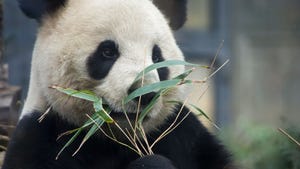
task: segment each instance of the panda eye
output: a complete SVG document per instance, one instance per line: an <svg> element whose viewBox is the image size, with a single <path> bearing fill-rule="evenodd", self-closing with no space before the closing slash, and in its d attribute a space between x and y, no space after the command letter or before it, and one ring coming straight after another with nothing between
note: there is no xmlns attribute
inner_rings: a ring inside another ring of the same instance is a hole
<svg viewBox="0 0 300 169"><path fill-rule="evenodd" d="M103 56L107 58L115 58L116 54L115 50L114 50L110 48L105 48L107 49L103 49L102 53L102 57Z"/></svg>
<svg viewBox="0 0 300 169"><path fill-rule="evenodd" d="M163 59L161 50L159 46L157 45L155 45L152 50L152 59L153 63L157 63L162 61L165 59Z"/></svg>
<svg viewBox="0 0 300 169"><path fill-rule="evenodd" d="M110 40L109 40L102 42L100 45L98 51L99 49L99 55L100 53L101 57L108 59L115 59L119 57L119 53L118 48L115 42Z"/></svg>

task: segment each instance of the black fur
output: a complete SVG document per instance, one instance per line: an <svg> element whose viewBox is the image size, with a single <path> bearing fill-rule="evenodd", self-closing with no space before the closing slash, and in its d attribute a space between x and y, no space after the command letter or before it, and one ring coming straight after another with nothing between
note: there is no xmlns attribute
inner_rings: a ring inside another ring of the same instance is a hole
<svg viewBox="0 0 300 169"><path fill-rule="evenodd" d="M163 57L162 51L161 50L159 46L157 45L156 44L153 48L152 53L152 59L153 63L156 63L161 62L165 60ZM167 80L169 76L169 69L166 67L161 68L157 69L159 75L160 81Z"/></svg>
<svg viewBox="0 0 300 169"><path fill-rule="evenodd" d="M109 71L116 61L120 55L117 44L113 41L111 40L102 41L94 53L88 58L87 62L88 72L91 77L97 80L99 80L105 78L109 72Z"/></svg>
<svg viewBox="0 0 300 169"><path fill-rule="evenodd" d="M154 4L160 9L169 20L170 26L173 30L177 30L183 26L186 20L187 14L187 0L153 0ZM67 0L18 0L20 7L22 10L28 17L36 19L40 21L43 15L47 13L50 14L54 13L56 11L65 4Z"/></svg>
<svg viewBox="0 0 300 169"><path fill-rule="evenodd" d="M50 14L56 11L62 6L66 3L66 0L18 0L21 9L28 17L33 18L39 20L40 20L42 16L46 13Z"/></svg>
<svg viewBox="0 0 300 169"><path fill-rule="evenodd" d="M70 147L63 152L58 160L54 160L57 154L70 137L65 137L57 141L56 139L58 135L68 130L76 128L76 126L71 125L52 112L46 117L42 123L37 122L40 113L34 113L23 118L19 123L9 145L8 149L2 169L126 169L192 169L222 169L229 164L228 154L224 150L218 142L201 124L194 115L190 114L183 123L165 138L158 143L154 148L154 153L163 157L150 157L139 159L137 155L127 148L123 147L118 144L113 142L105 137L93 136L82 148L76 156L71 156L79 145L84 133L72 143ZM169 118L166 123L159 127L159 131L153 132L148 135L150 142L152 142L174 121L176 114ZM179 119L181 119L190 111L184 108ZM155 164L150 164L155 161ZM155 158L159 161L154 160Z"/></svg>
<svg viewBox="0 0 300 169"><path fill-rule="evenodd" d="M186 20L187 14L187 0L153 0L153 2L162 12L169 20L170 27L174 30L177 30L183 26Z"/></svg>
<svg viewBox="0 0 300 169"><path fill-rule="evenodd" d="M149 155L151 156L146 156L138 159L133 162L131 162L128 168L131 169L139 169L143 168L150 169L176 169L173 165L171 161L168 159L162 156L158 155Z"/></svg>

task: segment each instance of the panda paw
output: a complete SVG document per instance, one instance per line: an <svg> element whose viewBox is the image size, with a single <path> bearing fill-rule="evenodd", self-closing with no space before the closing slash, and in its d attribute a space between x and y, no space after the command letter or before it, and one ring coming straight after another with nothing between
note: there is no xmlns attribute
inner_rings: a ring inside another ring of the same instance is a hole
<svg viewBox="0 0 300 169"><path fill-rule="evenodd" d="M160 155L151 155L143 157L142 157L130 163L127 169L176 169L173 165L171 161L165 157L164 157Z"/></svg>

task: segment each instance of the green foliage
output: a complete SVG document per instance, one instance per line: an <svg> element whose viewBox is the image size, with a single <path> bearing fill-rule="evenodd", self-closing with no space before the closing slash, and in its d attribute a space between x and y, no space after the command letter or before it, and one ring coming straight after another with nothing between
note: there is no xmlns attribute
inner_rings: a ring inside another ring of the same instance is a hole
<svg viewBox="0 0 300 169"><path fill-rule="evenodd" d="M169 60L161 62L154 64L153 64L147 67L141 72L139 73L133 83L137 81L147 74L148 73L156 69L163 68L163 67L167 67L179 65L183 65L197 67L208 68L210 68L206 66L202 66L194 64L179 60Z"/></svg>
<svg viewBox="0 0 300 169"><path fill-rule="evenodd" d="M182 81L179 79L170 79L172 80L167 80L151 84L147 85L144 86L137 89L128 95L129 96L125 98L124 103L126 104L133 99L146 94L152 92L157 92L163 89L165 89L173 87L180 83Z"/></svg>
<svg viewBox="0 0 300 169"><path fill-rule="evenodd" d="M80 90L80 91L68 88L65 88L57 86L52 86L52 88L57 90L63 93L73 97L89 101L94 102L98 102L100 98L97 97L92 91L86 90Z"/></svg>
<svg viewBox="0 0 300 169"><path fill-rule="evenodd" d="M298 146L287 137L281 133L277 129L273 129L269 127L256 125L251 125L243 126L241 123L241 127L237 129L232 129L227 132L222 132L221 138L233 153L236 161L239 162L242 168L257 169L300 169L300 147ZM286 131L293 136L296 140L300 140L300 130L296 128L290 128Z"/></svg>

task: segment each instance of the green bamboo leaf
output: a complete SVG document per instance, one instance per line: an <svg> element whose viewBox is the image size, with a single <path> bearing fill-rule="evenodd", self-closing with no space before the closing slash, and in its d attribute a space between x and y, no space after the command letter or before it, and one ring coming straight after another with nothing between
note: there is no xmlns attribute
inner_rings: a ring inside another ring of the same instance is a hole
<svg viewBox="0 0 300 169"><path fill-rule="evenodd" d="M103 108L102 99L97 100L99 101L93 103L94 108L97 115L101 117L105 122L109 123L113 123L114 121L112 117L110 117L109 113L106 113L109 111L107 111Z"/></svg>
<svg viewBox="0 0 300 169"><path fill-rule="evenodd" d="M154 91L159 91L161 89L170 88L168 87L173 87L180 83L182 81L179 79L170 79L172 80L168 80L155 83L143 86L143 87L137 89L131 93L125 98L124 103L127 104L127 103L135 98Z"/></svg>
<svg viewBox="0 0 300 169"><path fill-rule="evenodd" d="M216 129L220 130L220 126L219 128L218 125L213 122L213 121L203 110L196 106L192 104L188 104L191 106L197 111L199 115L203 115Z"/></svg>
<svg viewBox="0 0 300 169"><path fill-rule="evenodd" d="M178 104L184 105L183 104L183 102L181 101L170 100L172 101L167 101L167 103Z"/></svg>
<svg viewBox="0 0 300 169"><path fill-rule="evenodd" d="M75 156L86 142L90 139L90 137L94 135L99 129L99 127L103 125L104 124L104 120L100 118L96 118L96 119L93 120L95 121L90 120L94 123L98 123L96 124L94 124L87 133L83 139L80 145L76 151L74 152L73 156Z"/></svg>
<svg viewBox="0 0 300 169"><path fill-rule="evenodd" d="M129 102L130 101L135 98L151 92L161 90L159 89L164 89L168 88L173 87L180 83L181 84L192 83L192 81L190 80L182 80L185 78L190 75L193 71L195 69L190 69L170 80L167 80L155 83L148 85L142 87L137 89L131 93L125 98L124 102L125 104Z"/></svg>
<svg viewBox="0 0 300 169"><path fill-rule="evenodd" d="M159 90L173 87L177 85L178 84L183 84L192 83L192 81L190 80L184 80L185 78L191 74L194 70L195 69L190 69L170 80L163 81L156 83L155 83L141 87L129 94L130 95L126 97L124 102L125 104L129 102L130 101L135 98L151 92Z"/></svg>
<svg viewBox="0 0 300 169"><path fill-rule="evenodd" d="M195 115L201 115L205 116L208 120L211 120L207 114L206 116L206 114L203 110L196 106L192 104L187 104L190 106L194 108L194 109L199 113ZM180 101L176 101L172 100L174 101L168 101L168 103L181 104L182 105L184 104Z"/></svg>
<svg viewBox="0 0 300 169"><path fill-rule="evenodd" d="M82 145L93 135L100 129L98 127L95 123L90 129L89 131L85 136L81 144ZM102 123L103 125L103 121L102 119L100 123ZM83 146L78 147L80 148Z"/></svg>
<svg viewBox="0 0 300 169"><path fill-rule="evenodd" d="M78 128L71 130L65 132L59 135L58 134L57 140L58 140L64 136L69 135L70 135L77 132L79 129L80 131L81 126L80 128Z"/></svg>
<svg viewBox="0 0 300 169"><path fill-rule="evenodd" d="M82 128L78 130L71 138L63 147L59 152L56 157L56 161L58 159L61 154L68 146L74 142L74 141L79 135L82 131L83 129Z"/></svg>
<svg viewBox="0 0 300 169"><path fill-rule="evenodd" d="M153 107L155 103L156 104L158 100L158 99L165 90L160 90L162 91L158 92L157 93L147 106L140 114L138 118L138 123L141 125L144 119Z"/></svg>
<svg viewBox="0 0 300 169"><path fill-rule="evenodd" d="M80 91L68 88L64 88L56 86L52 86L52 88L57 90L70 96L85 100L89 101L94 102L98 101L99 99L93 92L86 90L82 90Z"/></svg>
<svg viewBox="0 0 300 169"><path fill-rule="evenodd" d="M88 127L93 124L95 123L93 121L89 119L82 127L72 130L69 131L71 132L65 132L68 134L63 134L65 135L74 133L76 130L76 132L63 147L59 152L57 156L56 155L56 159L58 159L62 152L69 146L70 146L83 130L84 129ZM95 113L92 117L92 119L97 120L97 116ZM62 135L60 136L58 137L60 138L62 137Z"/></svg>
<svg viewBox="0 0 300 169"><path fill-rule="evenodd" d="M93 105L95 112L102 111L103 110L102 99L99 99L99 100L93 103Z"/></svg>
<svg viewBox="0 0 300 169"><path fill-rule="evenodd" d="M195 83L191 80L185 80L180 83L181 85L186 84L190 84Z"/></svg>
<svg viewBox="0 0 300 169"><path fill-rule="evenodd" d="M169 60L165 61L153 64L147 67L141 72L139 73L134 81L135 82L142 78L143 76L144 75L148 73L153 70L165 67L173 66L178 65L186 65L190 66L199 67L199 65L190 63L180 60Z"/></svg>
<svg viewBox="0 0 300 169"><path fill-rule="evenodd" d="M103 111L99 111L95 113L98 115L98 119L100 117L104 122L109 123L114 123L114 121L112 117L110 117L110 115L106 112L102 110Z"/></svg>
<svg viewBox="0 0 300 169"><path fill-rule="evenodd" d="M181 79L182 80L189 76L194 70L195 69L190 69L181 74L173 78L174 79Z"/></svg>
<svg viewBox="0 0 300 169"><path fill-rule="evenodd" d="M198 113L198 115L202 115L206 118L211 121L210 117L201 109L198 107L192 104L188 104L195 109Z"/></svg>
<svg viewBox="0 0 300 169"><path fill-rule="evenodd" d="M84 138L82 142L84 143L85 142L100 129L98 128L101 127L104 123L105 121L100 117L99 117L97 113L93 115L92 118L94 120L88 120L90 121L94 124L93 125L90 129L89 131Z"/></svg>

